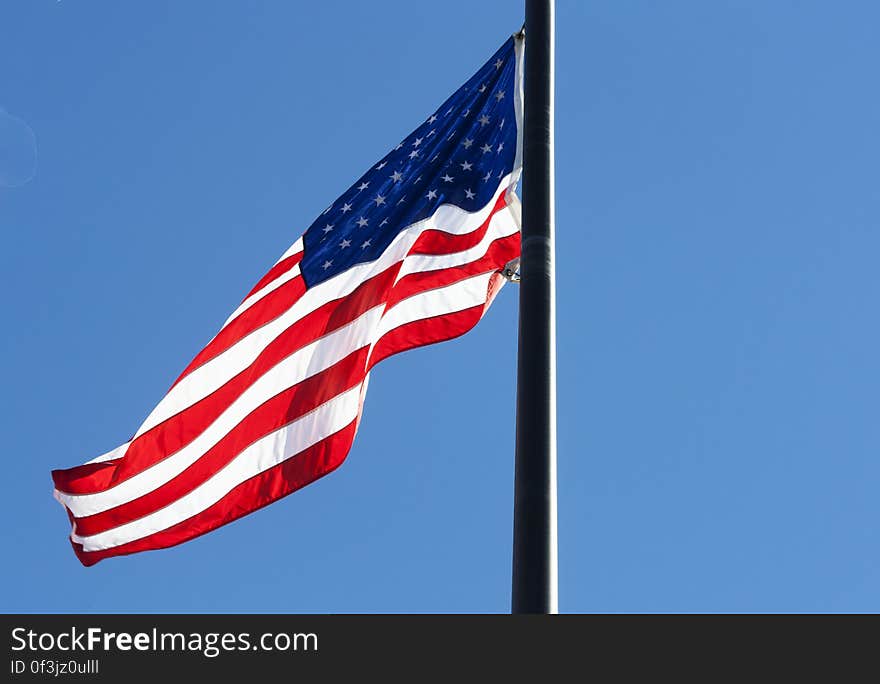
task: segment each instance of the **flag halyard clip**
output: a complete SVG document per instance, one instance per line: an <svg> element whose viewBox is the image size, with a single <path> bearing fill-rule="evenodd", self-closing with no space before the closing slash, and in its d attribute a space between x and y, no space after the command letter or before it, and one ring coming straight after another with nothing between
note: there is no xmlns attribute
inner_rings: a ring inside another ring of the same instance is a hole
<svg viewBox="0 0 880 684"><path fill-rule="evenodd" d="M503 277L510 282L515 283L519 283L521 280L521 275L519 270L520 260L519 258L515 258L507 263L505 266L500 272Z"/></svg>

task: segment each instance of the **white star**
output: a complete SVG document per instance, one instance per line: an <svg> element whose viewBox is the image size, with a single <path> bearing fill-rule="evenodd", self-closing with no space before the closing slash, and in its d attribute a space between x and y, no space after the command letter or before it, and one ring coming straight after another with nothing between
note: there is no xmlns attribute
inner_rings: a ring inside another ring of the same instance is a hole
<svg viewBox="0 0 880 684"><path fill-rule="evenodd" d="M455 135L455 131L454 131L452 132L451 132L447 139L447 141L451 141Z"/></svg>
<svg viewBox="0 0 880 684"><path fill-rule="evenodd" d="M362 182L358 187L357 189L360 191L364 190L365 189L369 186L369 182Z"/></svg>
<svg viewBox="0 0 880 684"><path fill-rule="evenodd" d="M405 201L405 197L402 197L397 203L398 205L404 202Z"/></svg>
<svg viewBox="0 0 880 684"><path fill-rule="evenodd" d="M322 215L325 215L331 211L333 207L332 203L331 205L326 208L322 213Z"/></svg>
<svg viewBox="0 0 880 684"><path fill-rule="evenodd" d="M376 170L380 170L386 166L387 164L388 163L384 161L374 168L376 168Z"/></svg>
<svg viewBox="0 0 880 684"><path fill-rule="evenodd" d="M341 209L342 213L346 213L349 211L351 211L352 205L348 203L344 203L343 207Z"/></svg>
<svg viewBox="0 0 880 684"><path fill-rule="evenodd" d="M361 249L365 249L371 245L371 240L368 239L362 244Z"/></svg>
<svg viewBox="0 0 880 684"><path fill-rule="evenodd" d="M323 269L326 270L332 265L332 260L326 260L322 266Z"/></svg>
<svg viewBox="0 0 880 684"><path fill-rule="evenodd" d="M498 144L497 151L498 152L502 151L504 147L504 143L502 142Z"/></svg>
<svg viewBox="0 0 880 684"><path fill-rule="evenodd" d="M469 162L465 161L460 165L462 169L462 170L466 171L471 170L472 166L473 165Z"/></svg>
<svg viewBox="0 0 880 684"><path fill-rule="evenodd" d="M484 144L480 149L484 152L482 153L487 153L491 151L493 149L488 144Z"/></svg>
<svg viewBox="0 0 880 684"><path fill-rule="evenodd" d="M484 181L488 181L491 177L491 172L492 171L488 172L487 173L482 179Z"/></svg>
<svg viewBox="0 0 880 684"><path fill-rule="evenodd" d="M431 129L427 135L426 137L430 137L436 134L434 129Z"/></svg>
<svg viewBox="0 0 880 684"><path fill-rule="evenodd" d="M498 174L497 177L498 179L502 178L504 174L504 169L501 169Z"/></svg>
<svg viewBox="0 0 880 684"><path fill-rule="evenodd" d="M381 227L388 223L388 221L387 216L386 219L385 217L381 223L380 222L380 227Z"/></svg>
<svg viewBox="0 0 880 684"><path fill-rule="evenodd" d="M332 231L334 229L334 225L332 224L326 224L323 230L324 233L328 233Z"/></svg>
<svg viewBox="0 0 880 684"><path fill-rule="evenodd" d="M470 112L470 109L466 109L462 114L463 117L465 117L469 116Z"/></svg>
<svg viewBox="0 0 880 684"><path fill-rule="evenodd" d="M500 69L503 65L504 64L503 60L499 58L500 59L497 59L495 63L495 67L496 69Z"/></svg>
<svg viewBox="0 0 880 684"><path fill-rule="evenodd" d="M385 203L385 197L381 195L377 195L377 197L373 200L376 204L377 207Z"/></svg>
<svg viewBox="0 0 880 684"><path fill-rule="evenodd" d="M454 179L455 178L448 175L449 174L445 174L442 178L443 181L446 182L452 182Z"/></svg>
<svg viewBox="0 0 880 684"><path fill-rule="evenodd" d="M466 189L466 198L468 199L472 199L475 197L475 193L470 190L471 189Z"/></svg>
<svg viewBox="0 0 880 684"><path fill-rule="evenodd" d="M499 125L499 129L503 129L504 124L506 119L502 118Z"/></svg>
<svg viewBox="0 0 880 684"><path fill-rule="evenodd" d="M466 148L464 149L469 149L473 144L474 140L467 138L462 142L462 145Z"/></svg>
<svg viewBox="0 0 880 684"><path fill-rule="evenodd" d="M490 119L487 115L483 114L478 120L482 127L483 126L487 125L490 123Z"/></svg>
<svg viewBox="0 0 880 684"><path fill-rule="evenodd" d="M439 157L439 155L440 154L436 155L431 159L431 163L432 162L436 161Z"/></svg>
<svg viewBox="0 0 880 684"><path fill-rule="evenodd" d="M411 144L415 147L417 147L422 143L423 139L421 138L416 138L414 142Z"/></svg>
<svg viewBox="0 0 880 684"><path fill-rule="evenodd" d="M410 159L414 159L420 155L419 151L416 149L409 153L409 155L408 155Z"/></svg>
<svg viewBox="0 0 880 684"><path fill-rule="evenodd" d="M395 171L390 177L395 183L401 180L402 178L402 174L397 171Z"/></svg>
<svg viewBox="0 0 880 684"><path fill-rule="evenodd" d="M434 123L437 119L437 115L433 115L428 119L427 123L430 124Z"/></svg>
<svg viewBox="0 0 880 684"><path fill-rule="evenodd" d="M446 116L450 115L453 111L453 109L454 108L450 107L445 114Z"/></svg>
<svg viewBox="0 0 880 684"><path fill-rule="evenodd" d="M500 102L505 96L505 94L506 94L504 90L500 90L495 94L496 100Z"/></svg>
<svg viewBox="0 0 880 684"><path fill-rule="evenodd" d="M394 149L395 151L400 149L403 145L403 144L401 141Z"/></svg>
<svg viewBox="0 0 880 684"><path fill-rule="evenodd" d="M485 92L486 88L486 85L484 84L483 83L479 89L480 94L481 93Z"/></svg>
<svg viewBox="0 0 880 684"><path fill-rule="evenodd" d="M344 249L349 247L351 243L351 241L347 239L343 239L339 244L340 247Z"/></svg>
<svg viewBox="0 0 880 684"><path fill-rule="evenodd" d="M362 216L358 219L357 223L359 227L364 227L368 225L368 219L366 219Z"/></svg>
<svg viewBox="0 0 880 684"><path fill-rule="evenodd" d="M435 190L431 190L427 193L426 198L429 200L436 199L437 195L436 191Z"/></svg>

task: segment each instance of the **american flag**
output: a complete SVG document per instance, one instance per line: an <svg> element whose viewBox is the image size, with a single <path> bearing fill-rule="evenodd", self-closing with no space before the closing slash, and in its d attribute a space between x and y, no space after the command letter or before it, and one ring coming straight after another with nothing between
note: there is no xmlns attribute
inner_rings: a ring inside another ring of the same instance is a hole
<svg viewBox="0 0 880 684"><path fill-rule="evenodd" d="M519 205L514 191L521 167L522 37L511 37L476 74L321 213L248 294L208 345L194 358L129 441L84 465L52 472L56 499L65 506L73 526L69 541L85 566L109 557L175 545L219 527L295 491L338 467L349 452L358 426L370 372L380 360L404 350L453 338L467 332L481 319L504 280L501 273L520 253Z"/></svg>

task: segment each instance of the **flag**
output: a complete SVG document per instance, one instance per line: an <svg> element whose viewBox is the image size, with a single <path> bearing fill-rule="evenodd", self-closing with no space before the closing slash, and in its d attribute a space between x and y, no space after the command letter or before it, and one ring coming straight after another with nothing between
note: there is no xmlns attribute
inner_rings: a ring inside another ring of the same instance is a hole
<svg viewBox="0 0 880 684"><path fill-rule="evenodd" d="M356 434L371 368L391 354L460 336L481 319L504 280L502 270L520 254L519 205L514 191L521 168L522 37L513 37L469 80L327 208L261 278L207 346L198 353L129 441L84 465L52 472L56 498L66 509L72 525L70 540L79 559L87 567L105 558L171 546L191 539L258 509L333 471L346 458ZM426 401L415 384L404 401Z"/></svg>

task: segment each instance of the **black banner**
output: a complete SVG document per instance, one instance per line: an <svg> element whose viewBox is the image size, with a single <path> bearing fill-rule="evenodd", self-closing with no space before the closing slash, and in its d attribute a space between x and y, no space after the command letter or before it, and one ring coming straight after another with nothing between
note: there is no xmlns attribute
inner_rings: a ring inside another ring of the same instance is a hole
<svg viewBox="0 0 880 684"><path fill-rule="evenodd" d="M858 656L872 654L875 617L852 620L863 629L840 630L839 618L719 616L655 616L263 615L3 615L2 620L7 647L7 681L140 681L152 677L212 677L224 682L246 677L335 681L334 677L392 676L409 681L435 680L439 676L468 680L478 677L544 678L586 672L613 674L615 680L651 671L657 674L689 671L703 674L784 675L806 664L815 674L837 644L846 656L825 661L834 675L859 663Z"/></svg>

